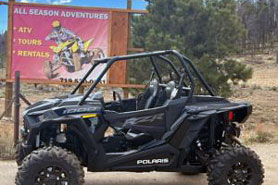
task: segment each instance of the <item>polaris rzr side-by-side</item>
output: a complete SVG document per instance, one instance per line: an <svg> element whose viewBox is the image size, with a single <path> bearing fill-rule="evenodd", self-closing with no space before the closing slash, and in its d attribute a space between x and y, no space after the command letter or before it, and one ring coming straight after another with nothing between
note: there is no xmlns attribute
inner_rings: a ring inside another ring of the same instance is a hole
<svg viewBox="0 0 278 185"><path fill-rule="evenodd" d="M176 172L187 174L207 173L209 185L262 185L264 176L264 171L259 157L251 150L240 143L240 127L247 119L252 111L252 106L248 103L235 103L215 95L213 91L200 73L188 58L175 51L171 50L112 57L96 60L82 80L69 95L45 100L36 103L27 108L23 113L24 125L21 130L22 140L16 147L16 159L19 166L16 181L16 185L80 185L84 183L83 167L92 172L120 171L141 172L155 171ZM146 77L147 71L151 71L151 75L144 79L149 79L145 89L137 98L123 99L118 91L113 92L114 101L105 101L104 96L98 89L98 84L113 64L119 62L133 62L144 63L146 71L142 71L142 75ZM75 94L89 76L100 65L106 66L84 95Z"/></svg>

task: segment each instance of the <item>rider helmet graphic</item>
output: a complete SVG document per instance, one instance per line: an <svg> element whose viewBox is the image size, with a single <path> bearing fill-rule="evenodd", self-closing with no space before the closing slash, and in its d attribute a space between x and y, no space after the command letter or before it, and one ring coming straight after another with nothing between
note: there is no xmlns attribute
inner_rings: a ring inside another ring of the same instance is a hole
<svg viewBox="0 0 278 185"><path fill-rule="evenodd" d="M60 22L56 20L52 22L52 26L53 28L57 28L61 26Z"/></svg>

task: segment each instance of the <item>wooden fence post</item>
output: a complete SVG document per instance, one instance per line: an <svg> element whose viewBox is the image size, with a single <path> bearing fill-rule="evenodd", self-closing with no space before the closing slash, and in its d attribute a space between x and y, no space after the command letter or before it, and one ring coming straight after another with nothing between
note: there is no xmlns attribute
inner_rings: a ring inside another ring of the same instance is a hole
<svg viewBox="0 0 278 185"><path fill-rule="evenodd" d="M10 4L16 1L14 0L9 0L8 7L8 31L7 40L6 59L6 79L11 79L11 51L12 45L11 47L12 39L13 21L12 16L13 15L12 4ZM11 118L12 116L12 108L11 106L9 107L10 102L12 101L13 93L13 83L11 82L6 82L5 99L5 110L7 110L4 116L7 117Z"/></svg>

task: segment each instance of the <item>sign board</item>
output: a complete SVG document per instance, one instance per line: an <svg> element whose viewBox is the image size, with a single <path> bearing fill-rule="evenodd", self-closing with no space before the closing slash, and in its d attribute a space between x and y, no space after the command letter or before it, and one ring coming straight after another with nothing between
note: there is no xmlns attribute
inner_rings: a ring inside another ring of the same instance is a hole
<svg viewBox="0 0 278 185"><path fill-rule="evenodd" d="M21 79L68 81L68 80L77 81L85 74L90 67L93 59L107 56L108 50L108 26L110 14L107 10L84 9L46 6L34 5L21 4L13 6L13 20L12 47L11 74L12 78L15 71L21 71ZM96 78L98 74L103 69L102 65L97 71L88 78L92 80Z"/></svg>

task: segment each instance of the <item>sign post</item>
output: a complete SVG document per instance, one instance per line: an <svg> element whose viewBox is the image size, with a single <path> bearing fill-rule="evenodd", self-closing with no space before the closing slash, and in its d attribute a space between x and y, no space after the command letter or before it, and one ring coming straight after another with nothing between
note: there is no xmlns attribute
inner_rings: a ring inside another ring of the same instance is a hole
<svg viewBox="0 0 278 185"><path fill-rule="evenodd" d="M13 18L12 13L13 15L12 7L11 3L15 2L15 0L9 0L8 7L8 28L6 53L6 79L10 79L11 77L10 64L11 66L11 46L12 38L13 22ZM13 83L11 82L6 82L5 97L5 108L6 112L4 116L10 118L11 118L12 114L12 106L9 106L12 100L13 96Z"/></svg>

